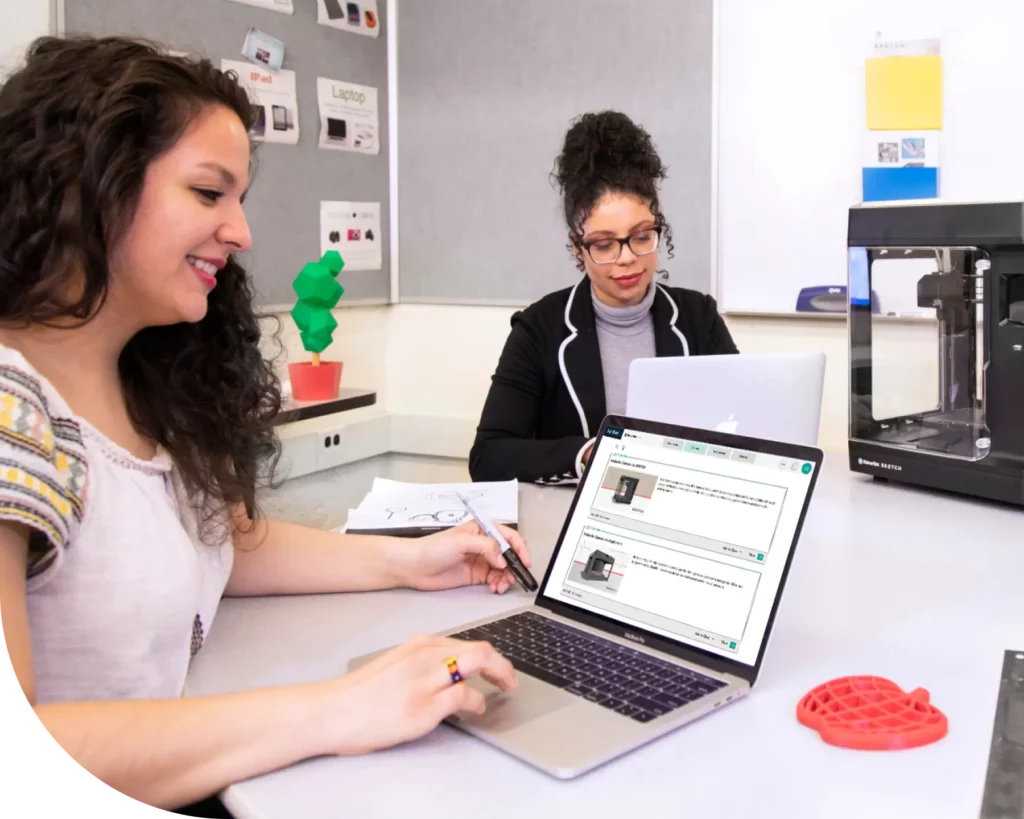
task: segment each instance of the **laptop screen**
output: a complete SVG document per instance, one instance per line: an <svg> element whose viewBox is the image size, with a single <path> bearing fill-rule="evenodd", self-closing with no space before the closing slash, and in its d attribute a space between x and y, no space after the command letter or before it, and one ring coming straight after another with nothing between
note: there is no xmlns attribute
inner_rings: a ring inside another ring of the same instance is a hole
<svg viewBox="0 0 1024 819"><path fill-rule="evenodd" d="M605 426L543 590L545 596L752 666L756 665L816 467L812 462L612 426Z"/></svg>

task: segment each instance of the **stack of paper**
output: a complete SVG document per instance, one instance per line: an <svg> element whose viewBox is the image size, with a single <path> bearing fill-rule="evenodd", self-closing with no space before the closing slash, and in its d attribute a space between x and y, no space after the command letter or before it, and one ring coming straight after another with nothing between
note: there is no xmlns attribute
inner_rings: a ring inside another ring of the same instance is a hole
<svg viewBox="0 0 1024 819"><path fill-rule="evenodd" d="M470 521L471 517L460 500L460 494L472 503L478 513L493 522L516 527L518 523L518 481L441 484L415 484L377 478L370 492L355 510L350 510L345 530L350 533L416 536L446 529Z"/></svg>

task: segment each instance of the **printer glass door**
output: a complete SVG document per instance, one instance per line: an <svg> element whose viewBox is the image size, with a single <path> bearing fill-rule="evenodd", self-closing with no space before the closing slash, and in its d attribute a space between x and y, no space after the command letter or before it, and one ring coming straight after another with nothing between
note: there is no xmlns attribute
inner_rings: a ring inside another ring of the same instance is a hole
<svg viewBox="0 0 1024 819"><path fill-rule="evenodd" d="M850 248L850 288L851 438L975 461L988 455L990 444L984 409L981 280L978 263L984 270L985 254L974 248L952 247ZM864 293L877 293L875 309L862 297Z"/></svg>

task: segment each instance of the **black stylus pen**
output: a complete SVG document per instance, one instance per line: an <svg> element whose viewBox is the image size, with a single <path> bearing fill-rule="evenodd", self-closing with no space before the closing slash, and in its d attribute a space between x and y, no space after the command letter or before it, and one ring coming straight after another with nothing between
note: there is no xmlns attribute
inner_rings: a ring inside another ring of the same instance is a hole
<svg viewBox="0 0 1024 819"><path fill-rule="evenodd" d="M507 564L521 586L529 592L537 591L538 583L527 568L523 564L515 550L511 548L496 526L476 512L467 499L458 493L459 499L484 533L496 541Z"/></svg>

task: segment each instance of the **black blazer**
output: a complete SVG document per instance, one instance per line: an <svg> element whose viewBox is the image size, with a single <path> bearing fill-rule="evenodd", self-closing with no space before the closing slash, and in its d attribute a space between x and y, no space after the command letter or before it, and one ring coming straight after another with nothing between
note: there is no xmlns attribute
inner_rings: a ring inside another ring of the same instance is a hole
<svg viewBox="0 0 1024 819"><path fill-rule="evenodd" d="M589 279L584 278L574 286L548 295L511 318L512 329L495 370L469 459L470 475L474 481L515 479L543 483L577 481L576 455L595 434L606 413L604 381ZM652 314L657 357L738 353L712 297L687 289L657 285Z"/></svg>

